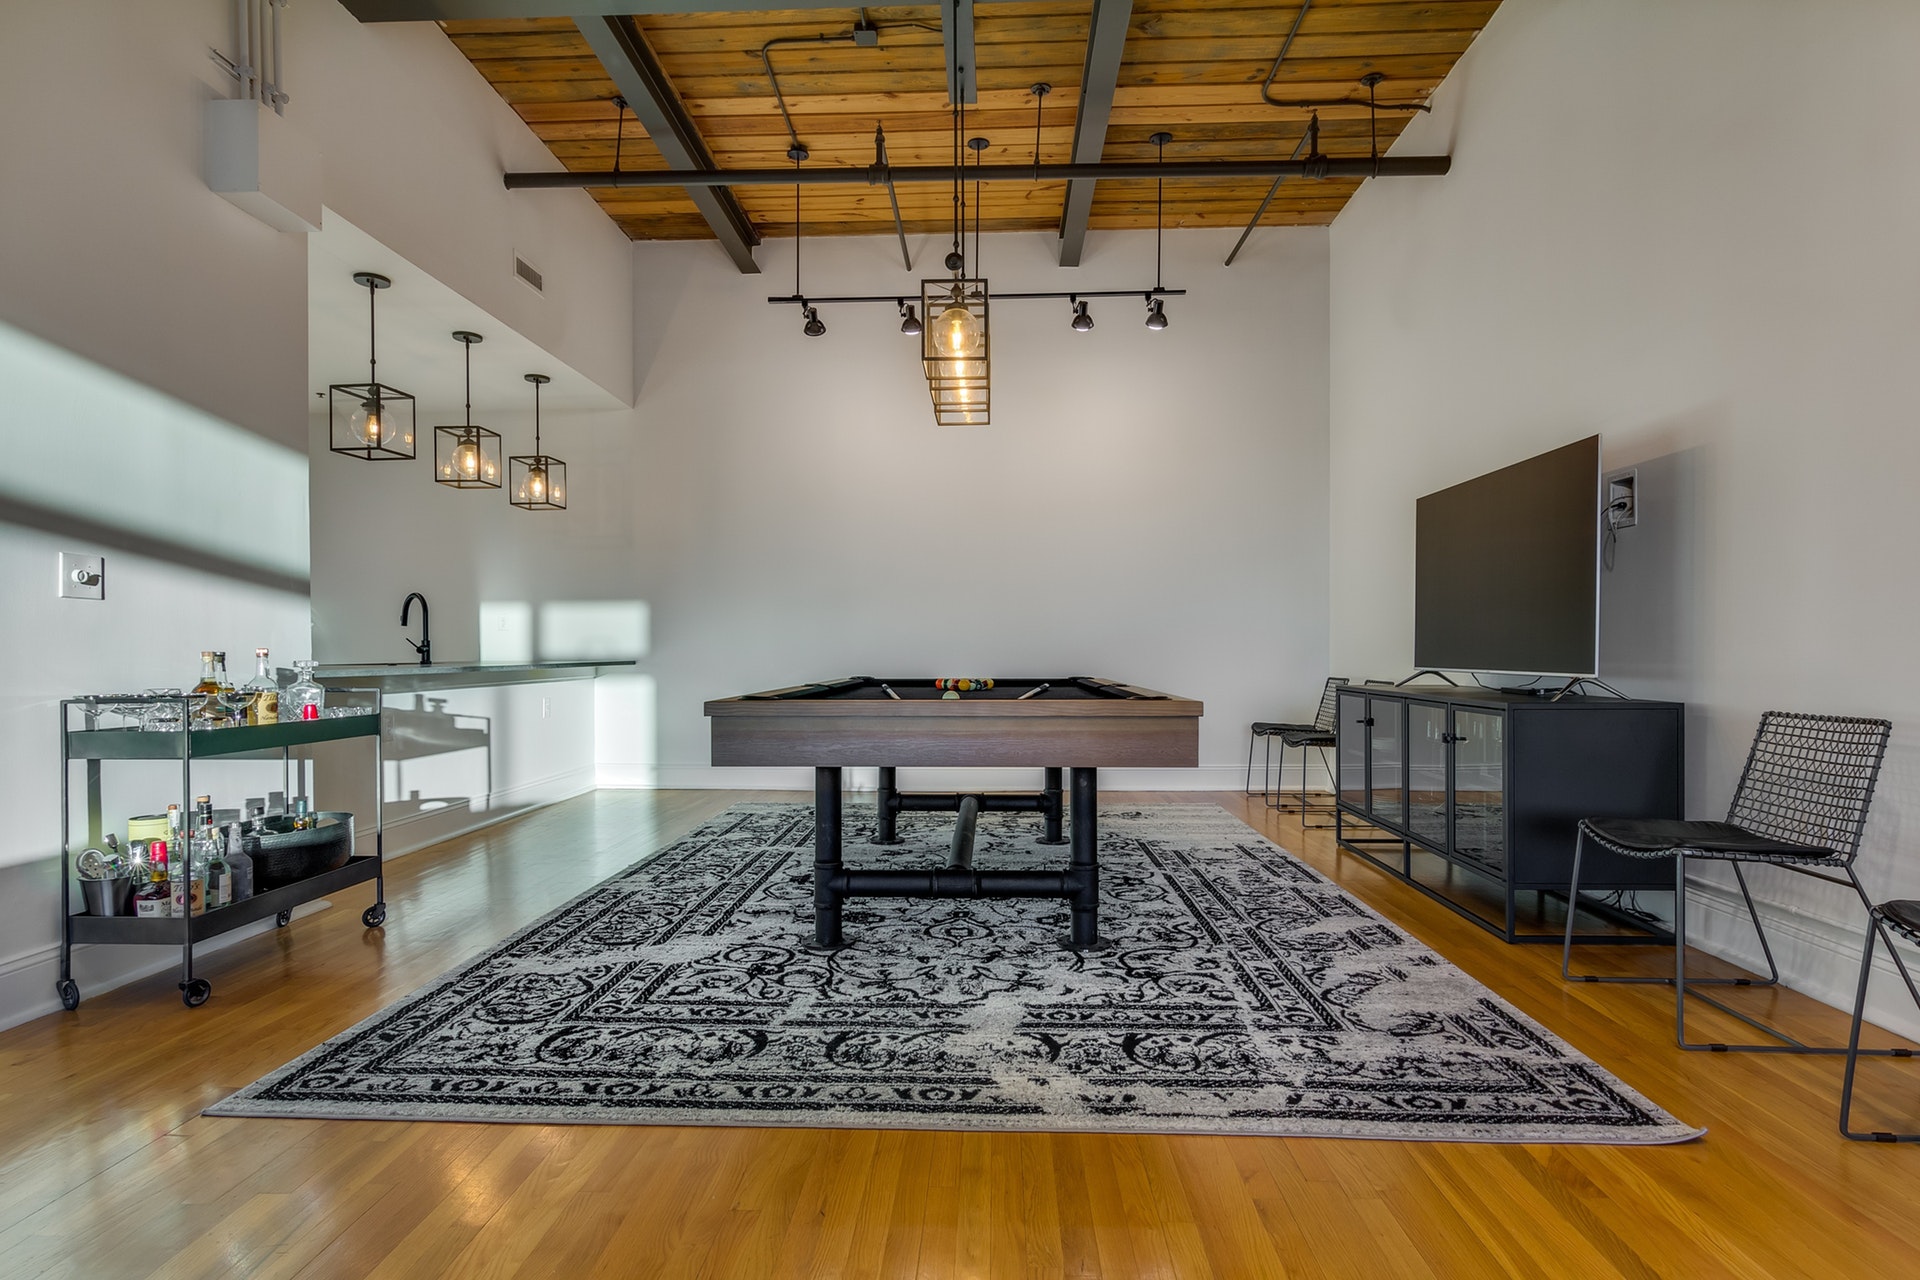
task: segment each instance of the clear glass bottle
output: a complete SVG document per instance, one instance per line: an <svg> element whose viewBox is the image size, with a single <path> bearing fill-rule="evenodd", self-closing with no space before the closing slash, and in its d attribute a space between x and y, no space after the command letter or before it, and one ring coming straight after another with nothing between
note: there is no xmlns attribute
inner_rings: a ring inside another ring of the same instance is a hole
<svg viewBox="0 0 1920 1280"><path fill-rule="evenodd" d="M317 720L322 718L325 690L313 678L315 663L309 660L293 662L296 680L279 694L279 714L282 721Z"/></svg>
<svg viewBox="0 0 1920 1280"><path fill-rule="evenodd" d="M252 897L255 889L254 868L252 859L245 851L241 823L235 821L229 829L225 859L230 869L231 889L231 901L237 903Z"/></svg>
<svg viewBox="0 0 1920 1280"><path fill-rule="evenodd" d="M246 722L251 725L272 724L278 720L279 691L268 666L269 650L264 646L255 649L256 661L256 674L243 688L242 692L247 696Z"/></svg>
<svg viewBox="0 0 1920 1280"><path fill-rule="evenodd" d="M213 911L231 904L233 887L231 869L224 856L224 842L219 828L210 824L203 828L196 842L195 863L204 885L202 898L204 911Z"/></svg>

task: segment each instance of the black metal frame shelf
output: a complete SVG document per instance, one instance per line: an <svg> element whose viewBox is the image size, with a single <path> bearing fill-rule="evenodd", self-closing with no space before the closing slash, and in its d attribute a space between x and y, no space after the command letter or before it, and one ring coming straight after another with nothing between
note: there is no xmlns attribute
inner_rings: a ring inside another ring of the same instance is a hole
<svg viewBox="0 0 1920 1280"><path fill-rule="evenodd" d="M285 927L297 906L370 879L376 883L376 900L361 916L368 929L385 923L382 721L381 692L377 689L335 690L371 698L371 710L361 714L315 720L209 728L192 727L195 697L178 695L80 697L61 701L61 905L63 924L58 993L67 1010L77 1009L81 995L72 975L72 950L78 944L180 946L181 952L180 991L187 1007L198 1007L211 995L211 985L193 974L195 944L272 916ZM192 812L194 761L280 752L284 772L290 767L294 747L358 738L372 738L375 788L374 851L370 856L351 856L344 866L290 884L263 890L238 903L185 917L98 916L74 910L72 778L74 764L84 764L88 844L103 840L102 792L103 764L110 761L180 761L183 812ZM128 716L128 708L178 703L177 728L97 727L101 716ZM73 728L75 710L84 714L86 727Z"/></svg>
<svg viewBox="0 0 1920 1280"><path fill-rule="evenodd" d="M1578 821L1587 816L1678 817L1684 804L1683 705L1671 702L1570 696L1557 699L1469 687L1364 684L1339 687L1336 722L1335 837L1341 849L1358 855L1511 943L1559 943L1565 937L1565 922L1547 919L1550 908L1566 909ZM1622 931L1574 934L1583 943L1630 944L1671 943L1670 933L1642 915L1585 897L1577 910ZM1497 781L1497 800L1467 801L1458 752L1470 721L1500 738L1479 766ZM1670 889L1665 872L1616 859L1592 871L1595 890L1625 893ZM1438 796L1416 812L1414 774L1431 775L1422 793ZM1415 761L1415 709L1422 711L1424 761ZM1530 897L1540 928L1530 929L1522 899Z"/></svg>

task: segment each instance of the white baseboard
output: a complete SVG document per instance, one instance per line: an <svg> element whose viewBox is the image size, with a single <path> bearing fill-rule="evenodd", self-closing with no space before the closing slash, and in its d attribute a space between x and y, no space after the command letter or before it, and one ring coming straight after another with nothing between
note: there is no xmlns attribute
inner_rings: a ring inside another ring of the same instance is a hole
<svg viewBox="0 0 1920 1280"><path fill-rule="evenodd" d="M739 768L702 765L647 765L602 763L596 773L597 785L609 789L718 789L811 791L814 784L811 768ZM1207 765L1181 769L1102 768L1098 779L1102 790L1241 791L1247 775L1244 763ZM978 769L900 768L899 781L903 789L935 791L978 790L1034 790L1039 784L1039 769ZM846 785L853 791L871 791L877 786L873 768L849 768ZM1292 761L1283 774L1286 790L1300 786L1300 765ZM1308 775L1309 788L1324 787L1324 774L1316 767ZM1257 789L1260 782L1257 759L1254 780Z"/></svg>
<svg viewBox="0 0 1920 1280"><path fill-rule="evenodd" d="M385 857L390 860L594 789L593 769L584 767L498 789L484 811L451 808L410 814L385 823ZM0 1030L61 1009L54 989L59 973L59 944L57 940L0 960ZM80 945L74 948L73 965L84 999L176 967L180 961L177 950L162 948ZM208 955L273 930L274 922L267 919L195 945L195 956ZM324 899L295 908L296 919L328 907ZM370 825L356 823L356 841L371 841L373 833Z"/></svg>

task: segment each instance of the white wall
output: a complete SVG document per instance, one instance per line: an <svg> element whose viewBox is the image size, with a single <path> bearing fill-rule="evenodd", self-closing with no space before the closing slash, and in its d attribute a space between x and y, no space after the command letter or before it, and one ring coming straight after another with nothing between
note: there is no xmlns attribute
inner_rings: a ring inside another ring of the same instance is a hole
<svg viewBox="0 0 1920 1280"><path fill-rule="evenodd" d="M0 836L0 1026L52 1007L53 952L58 933L55 702L73 692L178 684L194 675L197 650L218 643L234 655L266 642L283 661L307 648L305 566L265 565L244 536L207 546L215 521L176 525L158 495L203 474L240 486L262 474L236 465L266 440L298 468L307 446L306 239L272 231L206 188L201 176L202 104L232 92L207 50L230 45L228 0L101 3L87 4L9 4L0 17L0 172L0 338L19 351L42 339L97 367L96 383L150 388L151 420L6 420L0 434L10 446L26 431L59 431L91 496L56 486L44 502L0 492L0 597L7 609L5 666L0 668ZM582 192L521 201L500 190L499 172L552 160L458 53L430 27L359 27L331 0L303 0L288 11L288 120L325 153L324 198L372 235L500 314L623 399L631 393L629 257L625 240ZM109 599L99 606L54 600L53 554L62 549L106 554ZM143 948L94 951L79 963L87 990L164 961ZM536 297L509 276L514 247L548 273L547 297ZM147 431L151 422L190 425L157 450L150 434L108 448L113 431ZM166 537L127 528L150 506ZM591 743L590 717L579 716L576 735ZM219 501L210 484L192 494Z"/></svg>
<svg viewBox="0 0 1920 1280"><path fill-rule="evenodd" d="M1633 693L1687 702L1689 816L1722 816L1759 714L1768 708L1885 716L1897 725L1859 869L1874 898L1920 895L1913 824L1920 813L1920 693L1910 678L1920 607L1907 563L1920 463L1912 363L1920 310L1920 192L1904 91L1920 42L1920 9L1904 0L1838 2L1507 0L1395 152L1453 154L1447 178L1368 184L1332 229L1332 647L1335 667L1358 678L1410 671L1414 497L1598 430L1608 467L1638 465L1644 490L1640 527L1624 532L1603 592L1602 673ZM1780 873L1757 876L1790 980L1824 999L1850 1003L1863 917L1850 895ZM1708 901L1708 937L1722 952L1752 959L1749 935L1725 915L1725 895ZM1911 1029L1919 1022L1905 997L1881 1002L1881 1020Z"/></svg>
<svg viewBox="0 0 1920 1280"><path fill-rule="evenodd" d="M706 699L845 674L1102 674L1205 700L1200 771L1114 772L1113 785L1240 786L1248 722L1312 709L1326 669L1326 232L1304 229L1263 231L1231 270L1220 267L1233 235L1183 231L1166 237L1166 283L1192 291L1168 302L1169 329L1147 332L1141 298L1093 301L1094 332L1070 332L1067 302L998 302L992 310L992 426L935 429L914 339L902 336L890 305L825 307L826 337L804 338L797 310L764 301L791 288L791 241L763 246L764 276L742 278L706 245L637 244L638 440L619 481L631 505L632 558L605 575L650 608L653 641L640 694L658 709L653 743L640 731L603 748L602 784L805 785L805 771L709 770ZM988 236L985 272L997 292L1145 286L1153 263L1152 233L1097 234L1079 271L1055 268L1047 235ZM945 242L932 236L916 244L917 273L903 271L892 239L807 240L804 287L815 294L917 293L920 274L938 275Z"/></svg>

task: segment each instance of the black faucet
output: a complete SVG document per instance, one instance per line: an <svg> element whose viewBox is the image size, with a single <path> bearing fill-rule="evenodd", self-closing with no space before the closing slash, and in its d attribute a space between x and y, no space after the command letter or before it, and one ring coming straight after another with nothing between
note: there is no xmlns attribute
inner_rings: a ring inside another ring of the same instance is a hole
<svg viewBox="0 0 1920 1280"><path fill-rule="evenodd" d="M404 628L408 623L411 606L416 599L421 606L422 620L421 638L419 642L407 641L419 655L421 665L431 665L431 646L429 613L427 600L422 593L414 592L408 595L403 603L400 622Z"/></svg>

